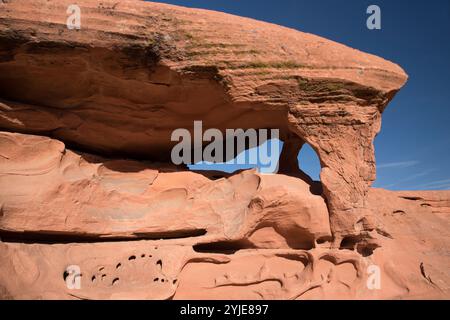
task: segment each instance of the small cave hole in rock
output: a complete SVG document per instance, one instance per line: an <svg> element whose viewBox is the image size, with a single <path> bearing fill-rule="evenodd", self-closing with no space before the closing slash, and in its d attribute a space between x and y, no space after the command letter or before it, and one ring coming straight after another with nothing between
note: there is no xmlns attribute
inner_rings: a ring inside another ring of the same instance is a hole
<svg viewBox="0 0 450 320"><path fill-rule="evenodd" d="M154 278L153 280L154 282L158 282L159 280L159 278Z"/></svg>
<svg viewBox="0 0 450 320"><path fill-rule="evenodd" d="M326 237L321 237L316 240L316 243L319 245L331 242L332 241L332 237L328 236L324 236Z"/></svg>
<svg viewBox="0 0 450 320"><path fill-rule="evenodd" d="M115 278L112 282L112 285L116 285L119 281L119 278Z"/></svg>
<svg viewBox="0 0 450 320"><path fill-rule="evenodd" d="M96 275L92 276L91 281L94 282L96 281L96 276L94 276Z"/></svg>
<svg viewBox="0 0 450 320"><path fill-rule="evenodd" d="M377 250L378 246L373 244L366 244L362 243L364 244L358 244L357 247L357 252L363 256L364 257L368 257L372 255L376 248Z"/></svg>
<svg viewBox="0 0 450 320"><path fill-rule="evenodd" d="M162 267L162 260L158 260L156 263L156 265L159 265L161 269Z"/></svg>
<svg viewBox="0 0 450 320"><path fill-rule="evenodd" d="M239 240L235 241L223 241L208 243L203 243L194 245L193 248L195 252L204 253L209 253L213 254L217 253L224 254L233 254L240 250L253 249L254 245L250 241L246 240Z"/></svg>
<svg viewBox="0 0 450 320"><path fill-rule="evenodd" d="M129 257L128 260L131 261L136 259L136 256L133 255Z"/></svg>
<svg viewBox="0 0 450 320"><path fill-rule="evenodd" d="M116 265L116 269L120 269L122 265L123 264L119 263Z"/></svg>

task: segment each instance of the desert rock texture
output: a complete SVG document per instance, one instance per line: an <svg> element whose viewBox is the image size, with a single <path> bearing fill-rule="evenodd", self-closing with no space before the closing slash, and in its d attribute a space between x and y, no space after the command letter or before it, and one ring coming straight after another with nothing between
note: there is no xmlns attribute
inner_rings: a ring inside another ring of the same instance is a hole
<svg viewBox="0 0 450 320"><path fill-rule="evenodd" d="M370 188L376 174L373 141L380 129L382 112L405 83L408 75L398 66L383 59L313 35L267 23L216 12L138 1L85 0L80 3L81 29L68 29L66 22L71 1L27 0L2 0L0 10L0 299L446 299L450 298L450 191L398 192ZM217 172L194 172L171 163L171 133L178 128L192 129L195 120L201 120L205 128L279 129L284 145L277 174L266 175L250 170L228 174ZM321 162L321 183L314 182L299 169L296 155L306 142L314 148ZM80 268L77 274L71 274L69 266ZM75 276L76 289L67 284Z"/></svg>

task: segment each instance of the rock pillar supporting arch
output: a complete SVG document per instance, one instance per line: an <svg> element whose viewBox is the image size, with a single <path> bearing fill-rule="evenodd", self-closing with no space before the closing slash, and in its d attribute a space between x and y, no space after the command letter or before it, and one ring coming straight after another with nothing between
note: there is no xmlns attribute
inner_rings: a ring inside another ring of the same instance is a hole
<svg viewBox="0 0 450 320"><path fill-rule="evenodd" d="M365 237L356 223L364 218L368 218L371 214L366 205L367 193L376 176L375 161L373 141L380 129L381 115L377 107L345 106L338 107L334 106L302 106L290 107L289 122L290 129L313 147L319 156L322 168L321 173L321 179L324 195L327 200L330 213L330 220L334 238L334 246L339 246L344 237Z"/></svg>

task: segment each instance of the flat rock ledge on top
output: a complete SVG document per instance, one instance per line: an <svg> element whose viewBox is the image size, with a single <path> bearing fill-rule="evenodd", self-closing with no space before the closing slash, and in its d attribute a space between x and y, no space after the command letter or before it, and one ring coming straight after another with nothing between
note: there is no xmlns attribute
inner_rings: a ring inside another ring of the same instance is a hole
<svg viewBox="0 0 450 320"><path fill-rule="evenodd" d="M80 30L69 30L66 25L68 1L38 1L11 0L0 2L0 130L0 238L0 296L7 298L141 298L145 299L192 298L273 298L277 299L336 298L407 298L448 297L448 275L438 267L448 265L448 192L403 195L369 188L375 176L373 140L380 129L382 111L408 78L400 67L383 59L313 35L267 23L216 12L138 1L82 1ZM194 120L202 120L204 128L276 128L285 144L281 158L279 175L264 176L252 171L216 179L167 164L173 144L169 137L176 128L192 129ZM322 194L318 196L295 162L296 154L308 142L320 157ZM384 280L383 290L369 290L366 285L366 268L372 263L380 266ZM83 271L82 290L74 292L67 288L65 269L69 265L79 265ZM141 159L136 161L112 160L117 157Z"/></svg>

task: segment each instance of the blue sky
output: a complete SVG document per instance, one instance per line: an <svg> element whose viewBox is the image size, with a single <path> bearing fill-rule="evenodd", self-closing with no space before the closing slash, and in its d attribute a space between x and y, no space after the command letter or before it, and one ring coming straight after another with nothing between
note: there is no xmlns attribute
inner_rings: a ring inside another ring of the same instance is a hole
<svg viewBox="0 0 450 320"><path fill-rule="evenodd" d="M375 186L395 190L405 190L450 189L450 0L411 1L403 0L347 0L343 1L329 0L213 0L170 0L161 2L220 11L253 18L282 25L321 36L382 57L397 63L405 69L411 79L390 104L384 114L382 130L375 142L378 171ZM380 5L382 16L382 29L370 31L366 27L366 8L372 4ZM300 156L301 167L316 179L319 171L316 155L308 148Z"/></svg>

